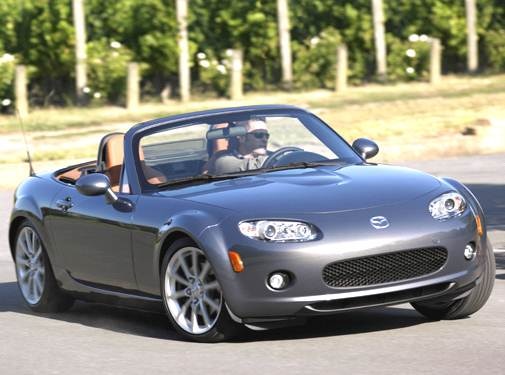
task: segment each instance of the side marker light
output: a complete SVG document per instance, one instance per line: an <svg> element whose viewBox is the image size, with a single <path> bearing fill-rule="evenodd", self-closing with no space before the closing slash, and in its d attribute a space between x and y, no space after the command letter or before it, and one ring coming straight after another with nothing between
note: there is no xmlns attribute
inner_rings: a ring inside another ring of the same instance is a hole
<svg viewBox="0 0 505 375"><path fill-rule="evenodd" d="M234 272L239 273L244 271L244 265L239 253L238 253L234 251L229 251L228 254L231 265Z"/></svg>
<svg viewBox="0 0 505 375"><path fill-rule="evenodd" d="M484 232L483 229L482 223L479 215L475 215L475 219L477 228L477 234L481 237L482 237Z"/></svg>

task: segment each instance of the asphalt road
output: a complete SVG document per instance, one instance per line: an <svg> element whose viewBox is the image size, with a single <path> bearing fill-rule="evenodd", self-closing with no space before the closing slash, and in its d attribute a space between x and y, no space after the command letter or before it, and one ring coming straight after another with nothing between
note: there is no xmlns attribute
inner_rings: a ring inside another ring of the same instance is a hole
<svg viewBox="0 0 505 375"><path fill-rule="evenodd" d="M78 303L67 313L55 315L38 315L30 313L24 306L17 288L13 266L8 253L6 232L12 192L0 193L0 330L0 374L137 374L148 373L211 374L230 373L251 374L364 373L387 374L397 373L482 374L505 374L505 253L497 251L497 272L495 288L487 305L471 318L455 321L429 322L407 305L341 314L336 316L314 319L305 326L264 332L252 332L233 342L217 344L199 344L180 341L164 316L94 304ZM468 184L484 204L495 247L500 248L505 242L505 154L491 156L462 158L431 162L413 163L409 165L440 175L453 176Z"/></svg>

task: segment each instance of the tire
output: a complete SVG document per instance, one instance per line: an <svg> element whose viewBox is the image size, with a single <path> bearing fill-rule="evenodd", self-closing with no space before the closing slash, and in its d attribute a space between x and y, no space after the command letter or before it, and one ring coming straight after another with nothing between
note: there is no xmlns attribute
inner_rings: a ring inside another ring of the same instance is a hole
<svg viewBox="0 0 505 375"><path fill-rule="evenodd" d="M162 263L160 279L161 285L162 297L167 315L176 331L185 338L193 341L209 343L223 341L234 337L239 331L241 326L232 320L227 310L221 287L218 282L213 269L204 252L200 249L189 239L179 239L174 242L166 252Z"/></svg>
<svg viewBox="0 0 505 375"><path fill-rule="evenodd" d="M16 234L15 241L15 265L18 284L23 299L28 307L35 312L46 313L60 312L68 310L74 304L74 299L62 292L58 286L45 248L40 236L35 228L29 221L25 221L19 228Z"/></svg>
<svg viewBox="0 0 505 375"><path fill-rule="evenodd" d="M488 239L487 244L487 251L482 278L479 284L472 289L469 295L455 301L431 303L429 301L412 303L412 306L421 314L432 320L439 320L446 319L451 320L464 318L480 310L486 303L492 291L494 285L496 268L495 259L492 246Z"/></svg>

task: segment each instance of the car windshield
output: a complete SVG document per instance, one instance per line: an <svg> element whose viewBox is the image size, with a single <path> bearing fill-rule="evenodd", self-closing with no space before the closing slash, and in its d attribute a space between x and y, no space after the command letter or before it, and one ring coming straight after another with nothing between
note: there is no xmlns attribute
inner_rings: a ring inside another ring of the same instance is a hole
<svg viewBox="0 0 505 375"><path fill-rule="evenodd" d="M185 181L208 181L215 179L252 174L265 173L281 169L314 167L319 165L354 164L363 162L355 152L331 129L316 117L304 112L297 112L289 114L269 113L259 113L228 116L216 116L178 126L162 127L155 132L143 136L139 143L139 158L144 180L151 185L163 185L178 184Z"/></svg>

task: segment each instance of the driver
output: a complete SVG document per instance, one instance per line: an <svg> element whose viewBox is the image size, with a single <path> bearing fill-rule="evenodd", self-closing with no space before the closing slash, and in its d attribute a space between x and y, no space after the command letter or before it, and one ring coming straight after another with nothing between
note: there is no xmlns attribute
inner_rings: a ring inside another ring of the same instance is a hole
<svg viewBox="0 0 505 375"><path fill-rule="evenodd" d="M238 147L233 147L224 153L216 155L216 158L209 163L209 174L218 175L236 172L251 170L260 168L269 155L267 148L268 139L270 135L265 121L258 119L252 119L238 124L245 127L246 131L245 135L236 137Z"/></svg>

